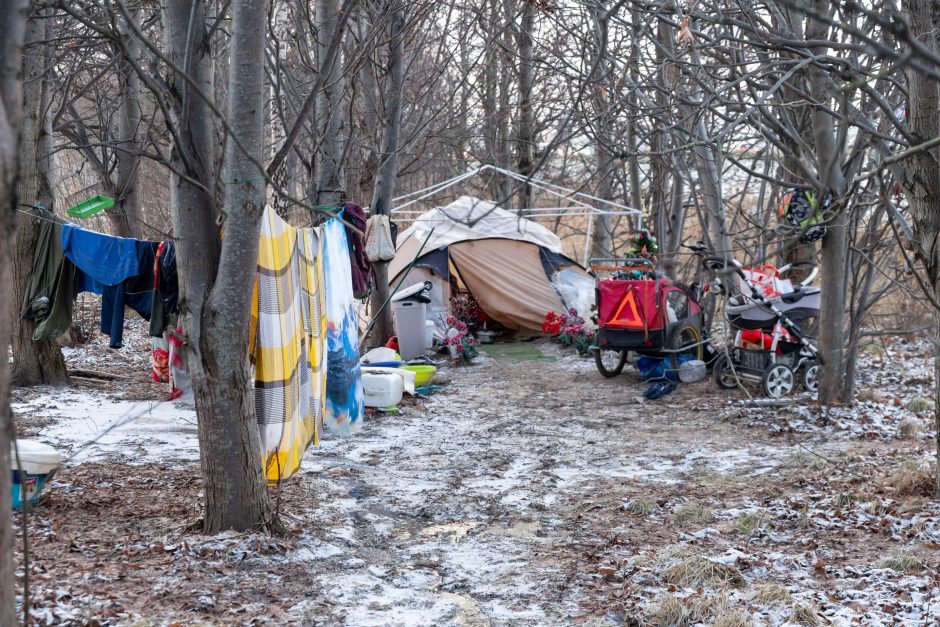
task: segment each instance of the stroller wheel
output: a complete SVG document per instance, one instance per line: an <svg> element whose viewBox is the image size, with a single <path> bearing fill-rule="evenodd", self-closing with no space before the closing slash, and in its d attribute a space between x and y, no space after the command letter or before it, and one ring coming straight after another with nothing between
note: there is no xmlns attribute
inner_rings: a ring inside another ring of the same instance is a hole
<svg viewBox="0 0 940 627"><path fill-rule="evenodd" d="M738 387L738 381L729 361L727 354L720 354L717 358L713 367L715 380L719 388L724 389L732 389Z"/></svg>
<svg viewBox="0 0 940 627"><path fill-rule="evenodd" d="M615 351L599 349L594 351L596 367L601 375L606 378L613 378L621 373L627 360L627 351Z"/></svg>
<svg viewBox="0 0 940 627"><path fill-rule="evenodd" d="M812 362L806 366L803 372L803 385L806 390L813 393L818 392L819 376L819 364Z"/></svg>
<svg viewBox="0 0 940 627"><path fill-rule="evenodd" d="M763 388L766 396L773 398L780 398L789 394L794 390L796 383L794 373L788 366L780 363L771 363L765 370L762 379Z"/></svg>

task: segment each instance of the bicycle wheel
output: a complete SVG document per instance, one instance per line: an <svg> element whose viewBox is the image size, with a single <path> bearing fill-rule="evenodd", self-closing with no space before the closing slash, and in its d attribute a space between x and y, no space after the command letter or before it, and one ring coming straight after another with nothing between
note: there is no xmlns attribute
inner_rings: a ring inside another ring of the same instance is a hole
<svg viewBox="0 0 940 627"><path fill-rule="evenodd" d="M678 352L669 353L669 359L670 365L674 372L678 373L678 369L680 365L679 355L689 355L693 359L698 360L702 360L703 352L703 346L701 340L701 333L698 327L689 323L685 323L673 329L667 342L667 347L672 350L684 349Z"/></svg>
<svg viewBox="0 0 940 627"><path fill-rule="evenodd" d="M598 349L594 351L596 367L601 375L606 378L613 378L621 373L627 361L627 351L617 351Z"/></svg>

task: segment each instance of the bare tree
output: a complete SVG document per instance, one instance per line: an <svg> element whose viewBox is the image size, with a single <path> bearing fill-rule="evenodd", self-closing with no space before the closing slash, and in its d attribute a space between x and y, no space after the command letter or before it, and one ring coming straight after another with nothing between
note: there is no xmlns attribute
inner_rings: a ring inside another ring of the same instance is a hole
<svg viewBox="0 0 940 627"><path fill-rule="evenodd" d="M200 409L200 448L206 492L206 529L211 532L229 528L246 529L269 523L271 513L265 479L258 461L263 457L255 414L251 375L244 351L249 339L251 301L256 275L261 220L264 209L267 184L260 166L264 148L264 56L265 28L269 2L265 0L243 0L232 5L232 37L230 45L227 118L230 122L222 172L225 198L221 214L226 234L221 247L218 271L202 314L202 348L199 355L206 385L196 390L197 405Z"/></svg>
<svg viewBox="0 0 940 627"><path fill-rule="evenodd" d="M204 528L210 533L226 529L249 529L270 523L270 506L262 472L260 438L254 414L253 395L247 359L250 301L254 279L265 185L264 171L258 168L263 148L263 47L268 3L262 0L233 3L229 69L229 135L227 139L223 179L225 200L220 212L215 209L211 125L215 107L207 96L213 93L209 34L206 28L205 3L170 0L163 9L168 55L176 67L165 102L175 132L171 208L177 241L181 291L180 308L199 419L200 453L206 495ZM226 227L225 241L220 243L217 220Z"/></svg>
<svg viewBox="0 0 940 627"><path fill-rule="evenodd" d="M142 151L141 130L142 122L140 81L131 63L125 60L119 64L117 75L119 100L116 114L117 120L114 125L116 173L113 189L116 202L110 213L116 234L127 237L143 234L140 172L142 161ZM129 34L127 24L122 21L120 35L124 40L124 51L135 63L140 55L140 46L136 39ZM114 53L118 58L122 58L121 50L115 48Z"/></svg>
<svg viewBox="0 0 940 627"><path fill-rule="evenodd" d="M519 57L517 74L518 78L519 94L518 117L516 138L518 157L517 163L518 173L530 177L533 173L536 143L536 135L533 104L533 95L535 79L535 67L533 34L537 12L537 8L534 2L524 0L516 41ZM523 183L520 188L519 208L531 208L532 187L527 183Z"/></svg>
<svg viewBox="0 0 940 627"><path fill-rule="evenodd" d="M401 129L405 67L404 40L407 18L404 4L397 0L390 0L387 6L388 20L388 53L386 91L389 95L385 109L384 132L382 150L379 160L378 173L371 206L372 215L390 215L398 173L399 145ZM372 312L379 312L389 297L388 263L378 263L373 266L376 284L372 300ZM390 307L385 307L381 310L374 332L381 341L394 334Z"/></svg>
<svg viewBox="0 0 940 627"><path fill-rule="evenodd" d="M593 84L591 91L591 100L596 118L594 125L594 148L597 171L597 184L595 190L596 195L605 200L611 198L614 163L614 156L610 147L613 140L614 131L613 120L613 108L610 102L613 72L607 60L609 32L609 19L603 1L599 0L591 9L594 35L592 43L593 57L591 61L595 77L589 77ZM613 252L612 219L610 215L604 214L594 217L592 239L591 256L597 258L612 257Z"/></svg>
<svg viewBox="0 0 940 627"><path fill-rule="evenodd" d="M329 47L334 38L341 38L342 28L340 21L341 9L337 0L317 0L316 8L319 73L324 77L323 88L317 96L316 117L319 145L316 174L312 179L316 187L309 195L319 205L334 208L341 206L344 197L342 164L345 144L342 135L344 124L342 112L343 80L343 69L340 55L329 55Z"/></svg>
<svg viewBox="0 0 940 627"><path fill-rule="evenodd" d="M50 19L35 9L27 22L23 60L23 112L20 140L17 197L25 207L38 203L53 211L54 201L50 179L52 144L52 135L49 116L51 100L46 59L46 25ZM36 325L33 320L20 319L33 259L39 236L42 218L35 211L23 211L17 215L17 229L11 267L12 273L12 297L7 301L11 318L17 321L12 338L13 364L11 378L14 385L63 384L69 382L63 357L54 338L33 342L33 335Z"/></svg>
<svg viewBox="0 0 940 627"><path fill-rule="evenodd" d="M13 237L16 225L18 152L18 143L22 113L21 58L28 4L27 0L0 0L0 198L4 199L0 217L0 283L8 285L11 279L9 271L11 265ZM15 438L10 407L10 373L6 340L11 334L11 308L0 306L0 405L0 470L0 493L7 495L11 490L11 475L10 442ZM11 517L12 508L6 502L0 509L0 625L16 625L13 539L14 533Z"/></svg>
<svg viewBox="0 0 940 627"><path fill-rule="evenodd" d="M902 161L903 175L902 182L913 222L915 252L924 265L927 276L926 288L932 297L935 307L940 299L940 148L932 147L915 151ZM908 128L915 142L923 144L940 138L940 81L908 65L906 73L908 90L907 113ZM930 52L940 57L940 5L930 0L905 0L906 16L913 38ZM940 500L940 357L935 357L935 428L937 460L935 482L935 497ZM935 309L935 333L940 347L940 309Z"/></svg>

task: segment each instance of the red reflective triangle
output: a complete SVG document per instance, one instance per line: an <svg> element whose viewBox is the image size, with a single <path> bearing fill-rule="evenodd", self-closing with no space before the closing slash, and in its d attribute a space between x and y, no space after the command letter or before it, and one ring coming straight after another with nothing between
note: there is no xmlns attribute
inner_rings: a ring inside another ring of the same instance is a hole
<svg viewBox="0 0 940 627"><path fill-rule="evenodd" d="M622 299L616 312L606 326L615 327L642 328L646 327L639 313L633 290L629 289Z"/></svg>

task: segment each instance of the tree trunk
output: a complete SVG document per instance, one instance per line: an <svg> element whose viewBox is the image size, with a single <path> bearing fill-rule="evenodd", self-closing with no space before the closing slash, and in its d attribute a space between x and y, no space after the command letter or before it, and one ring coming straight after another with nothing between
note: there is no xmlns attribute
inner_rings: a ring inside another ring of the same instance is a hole
<svg viewBox="0 0 940 627"><path fill-rule="evenodd" d="M825 287L821 293L819 324L819 349L824 365L820 370L819 403L826 404L840 400L844 379L844 363L846 276L848 257L848 240L847 217L838 199L833 206L834 215L827 228L827 233L822 242L822 262L819 283ZM832 114L822 107L830 102L828 76L823 68L811 67L808 72L811 93L824 100L814 109L812 118L817 167L817 176L826 188L818 191L822 196L828 191L837 199L844 191L845 184L841 166L842 147L836 144L835 123ZM828 38L828 26L821 21L811 20L806 29L807 40L823 41ZM831 10L827 0L814 0L814 8L821 15L830 16ZM820 45L813 48L813 53L822 56L828 51L828 46Z"/></svg>
<svg viewBox="0 0 940 627"><path fill-rule="evenodd" d="M594 146L598 181L595 190L596 197L609 201L612 195L613 159L609 147L614 141L609 96L609 70L606 58L606 45L608 34L608 22L604 16L605 10L603 0L592 7L594 57L588 60L589 66L595 68L594 74L587 79L593 83L590 87L591 91L595 118ZM612 217L605 212L610 208L602 205L603 214L594 215L592 221L591 258L607 258L613 256Z"/></svg>
<svg viewBox="0 0 940 627"><path fill-rule="evenodd" d="M0 0L0 197L3 203L0 213L0 285L8 285L12 278L10 271L14 230L16 226L18 146L22 100L20 76L22 47L28 2L24 0ZM11 495L11 478L10 441L15 438L9 402L10 374L6 338L10 337L12 324L10 307L2 306L0 310L0 404L0 470L0 494ZM0 625L16 625L16 589L14 575L14 531L11 518L12 509L8 501L0 509Z"/></svg>
<svg viewBox="0 0 940 627"><path fill-rule="evenodd" d="M642 195L640 167L637 146L637 126L638 118L631 115L626 124L626 142L628 150L632 153L628 156L627 160L629 187L629 204L633 209L642 210ZM633 43L630 48L629 72L631 77L631 88L627 98L631 110L639 109L637 98L636 87L640 80L638 66L641 57L639 42L641 38L639 24L641 17L637 10L632 10L631 15ZM662 239L664 232L660 231L656 235Z"/></svg>
<svg viewBox="0 0 940 627"><path fill-rule="evenodd" d="M205 488L205 531L212 533L227 529L245 530L259 527L269 521L270 507L262 473L260 439L253 409L253 392L247 360L248 330L262 208L264 201L264 184L259 170L231 139L227 141L224 167L226 239L220 247L213 197L212 113L209 107L184 79L175 76L171 86L177 98L179 144L174 146L173 164L190 179L174 175L171 181L171 208L177 241L181 292L180 311L197 409L201 464ZM234 133L259 161L263 150L263 44L268 2L257 0L234 3L233 10L228 117ZM184 64L183 51L188 51L186 71L205 94L214 94L206 29L204 1L170 0L164 6L164 23L168 47L177 63Z"/></svg>
<svg viewBox="0 0 940 627"><path fill-rule="evenodd" d="M718 152L713 145L704 145L700 142L693 150L698 171L699 183L702 191L703 201L706 211L708 229L719 254L728 257L732 255L733 246L730 234L727 229L724 201L722 193ZM704 124L704 120L700 117L694 128L692 141L705 142L707 137L707 132Z"/></svg>
<svg viewBox="0 0 940 627"><path fill-rule="evenodd" d="M379 166L378 154L381 150L380 122L379 105L380 101L376 78L374 71L376 63L367 62L362 64L358 74L362 119L361 124L364 131L363 141L367 146L358 175L357 185L363 198L372 198L375 190L375 184ZM360 41L365 40L373 27L368 21L366 7L361 5L358 10L357 20L358 28L358 37Z"/></svg>
<svg viewBox="0 0 940 627"><path fill-rule="evenodd" d="M916 245L915 252L923 264L928 276L928 283L935 299L940 295L940 149L933 148L915 153L902 162L903 170L902 184L909 206ZM938 82L909 68L907 72L908 93L907 110L907 125L915 144L940 136L940 86ZM940 50L938 31L940 27L940 7L932 0L905 0L912 34L934 53ZM936 459L935 498L940 499L940 356L935 355L935 399ZM937 319L936 334L940 347L940 310L934 313Z"/></svg>
<svg viewBox="0 0 940 627"><path fill-rule="evenodd" d="M342 167L343 155L343 119L340 111L343 92L343 76L341 56L338 54L328 68L327 65L329 44L339 31L340 4L335 0L317 0L316 9L319 72L325 76L324 87L317 97L317 124L319 143L319 153L316 165L316 175L312 178L315 188L310 195L317 204L329 207L340 207L344 199L344 191Z"/></svg>
<svg viewBox="0 0 940 627"><path fill-rule="evenodd" d="M49 94L45 63L45 25L48 18L36 15L27 21L23 59L23 110L21 123L19 152L19 176L16 193L20 203L27 204L42 203L48 210L53 211L53 199L49 180L52 138L48 122ZM13 325L12 343L13 361L11 379L12 385L27 386L43 384L64 385L69 381L63 357L54 338L37 342L31 339L36 326L34 321L20 318L41 224L40 219L19 212L16 216L17 227L12 260L11 298L8 302L9 315Z"/></svg>
<svg viewBox="0 0 940 627"><path fill-rule="evenodd" d="M652 122L654 129L651 139L651 150L655 155L650 158L650 178L649 209L653 230L660 245L660 266L669 278L676 278L678 267L676 259L672 256L682 242L685 219L684 193L685 189L681 155L665 155L671 143L669 134L662 129L666 124L663 120L654 118ZM663 70L656 73L655 106L656 111L667 111L670 105L668 94L672 91L678 80L678 67L675 63L675 29L665 20L660 20L657 27L656 65ZM630 165L631 187L639 187L639 169L638 158L633 156ZM631 98L637 98L638 80L635 67L631 69ZM641 209L639 202L639 190L631 191L635 208ZM633 53L639 60L640 53L634 44ZM631 134L630 147L636 146ZM640 19L634 13L634 25ZM632 119L629 123L631 131L635 123Z"/></svg>
<svg viewBox="0 0 940 627"><path fill-rule="evenodd" d="M524 176L533 175L535 143L535 125L534 121L532 95L534 84L534 44L532 34L535 25L536 5L532 2L524 2L517 40L519 55L518 75L519 97L519 118L517 127L518 173ZM519 208L530 208L532 204L532 188L530 184L522 183L519 195Z"/></svg>
<svg viewBox="0 0 940 627"><path fill-rule="evenodd" d="M231 528L241 530L254 528L267 522L271 511L260 460L262 456L260 437L254 410L253 388L247 358L252 293L255 280L261 219L265 200L265 182L261 179L258 165L263 157L264 135L264 40L268 6L267 0L250 0L233 4L232 13L232 40L230 52L228 117L232 132L248 150L248 155L231 139L227 141L222 175L226 184L223 214L226 236L222 243L218 273L202 317L201 357L207 384L196 391L197 406L202 403L204 417L200 422L201 447L206 487L206 531L213 532Z"/></svg>
<svg viewBox="0 0 940 627"><path fill-rule="evenodd" d="M691 105L679 104L682 115L688 125L689 136L694 145L692 151L694 156L706 217L706 229L710 236L716 253L727 258L731 257L733 246L726 222L726 211L722 192L720 158L718 149L710 140L703 115L696 114ZM693 49L691 53L693 66L701 69L702 63L697 50Z"/></svg>
<svg viewBox="0 0 940 627"><path fill-rule="evenodd" d="M120 90L120 103L117 113L117 131L115 199L116 203L109 213L114 234L125 237L140 237L144 231L141 212L140 168L141 164L139 133L141 119L139 78L130 63L126 61L119 66L118 79ZM134 37L125 35L128 53L137 57L139 45Z"/></svg>
<svg viewBox="0 0 940 627"><path fill-rule="evenodd" d="M251 302L256 276L261 219L264 211L266 184L258 167L264 155L264 48L269 0L245 0L233 4L227 115L233 135L239 138L247 153L230 138L227 142L223 166L225 197L223 212L225 230L217 278L203 314L201 354L207 385L196 391L197 408L201 404L204 412L200 419L201 455L206 483L206 530L211 533L226 529L247 530L269 522L271 510L261 463L262 447L254 409L254 393L246 348L249 340Z"/></svg>
<svg viewBox="0 0 940 627"><path fill-rule="evenodd" d="M215 185L214 176L215 156L211 107L197 95L185 79L172 75L169 81L174 100L178 143L173 143L171 155L170 199L172 224L177 246L180 281L180 318L189 340L188 365L193 371L200 366L198 355L202 310L218 268L220 243L213 192ZM207 33L204 28L189 29L189 23L205 24L205 0L167 0L163 6L163 24L168 54L207 95L215 93Z"/></svg>
<svg viewBox="0 0 940 627"><path fill-rule="evenodd" d="M374 215L390 215L398 171L398 154L402 104L402 91L404 84L404 45L405 7L400 1L396 0L389 19L389 43L390 49L387 85L388 101L385 120L386 126L384 143L370 212ZM389 297L388 263L382 262L373 265L375 276L375 288L371 303L371 311L376 313ZM387 306L378 315L378 321L374 327L374 337L383 342L394 334L391 307Z"/></svg>
<svg viewBox="0 0 940 627"><path fill-rule="evenodd" d="M611 221L611 216L606 214L593 215L591 239L591 258L607 258L613 256L613 239ZM611 196L611 179L613 175L611 168L613 159L605 145L601 143L595 143L598 182L594 193L601 199L609 200ZM606 211L609 207L602 205L601 210Z"/></svg>
<svg viewBox="0 0 940 627"><path fill-rule="evenodd" d="M490 22L481 23L481 30L488 44L485 48L479 79L481 86L480 104L482 111L482 126L481 133L483 141L484 154L480 162L495 164L496 142L496 121L497 117L496 106L496 98L498 79L498 60L495 43L492 41L494 36L494 29L492 25L494 9L492 5L495 0L491 0L487 4L488 11L484 14L482 10L480 20L490 19Z"/></svg>
<svg viewBox="0 0 940 627"><path fill-rule="evenodd" d="M660 263L666 275L673 279L677 279L679 265L677 261L677 254L682 243L685 223L686 213L684 200L685 182L683 178L677 174L672 177L672 181L668 213L664 216L663 225L658 227L657 235L660 246Z"/></svg>
<svg viewBox="0 0 940 627"><path fill-rule="evenodd" d="M512 89L514 70L514 44L510 29L504 26L512 19L514 11L514 0L503 0L497 6L494 12L494 41L492 45L496 46L499 52L499 86L497 104L497 113L495 161L498 168L511 168L511 147L510 142L512 107ZM494 177L495 189L495 203L507 209L512 209L513 201L513 181L507 176L500 174Z"/></svg>

